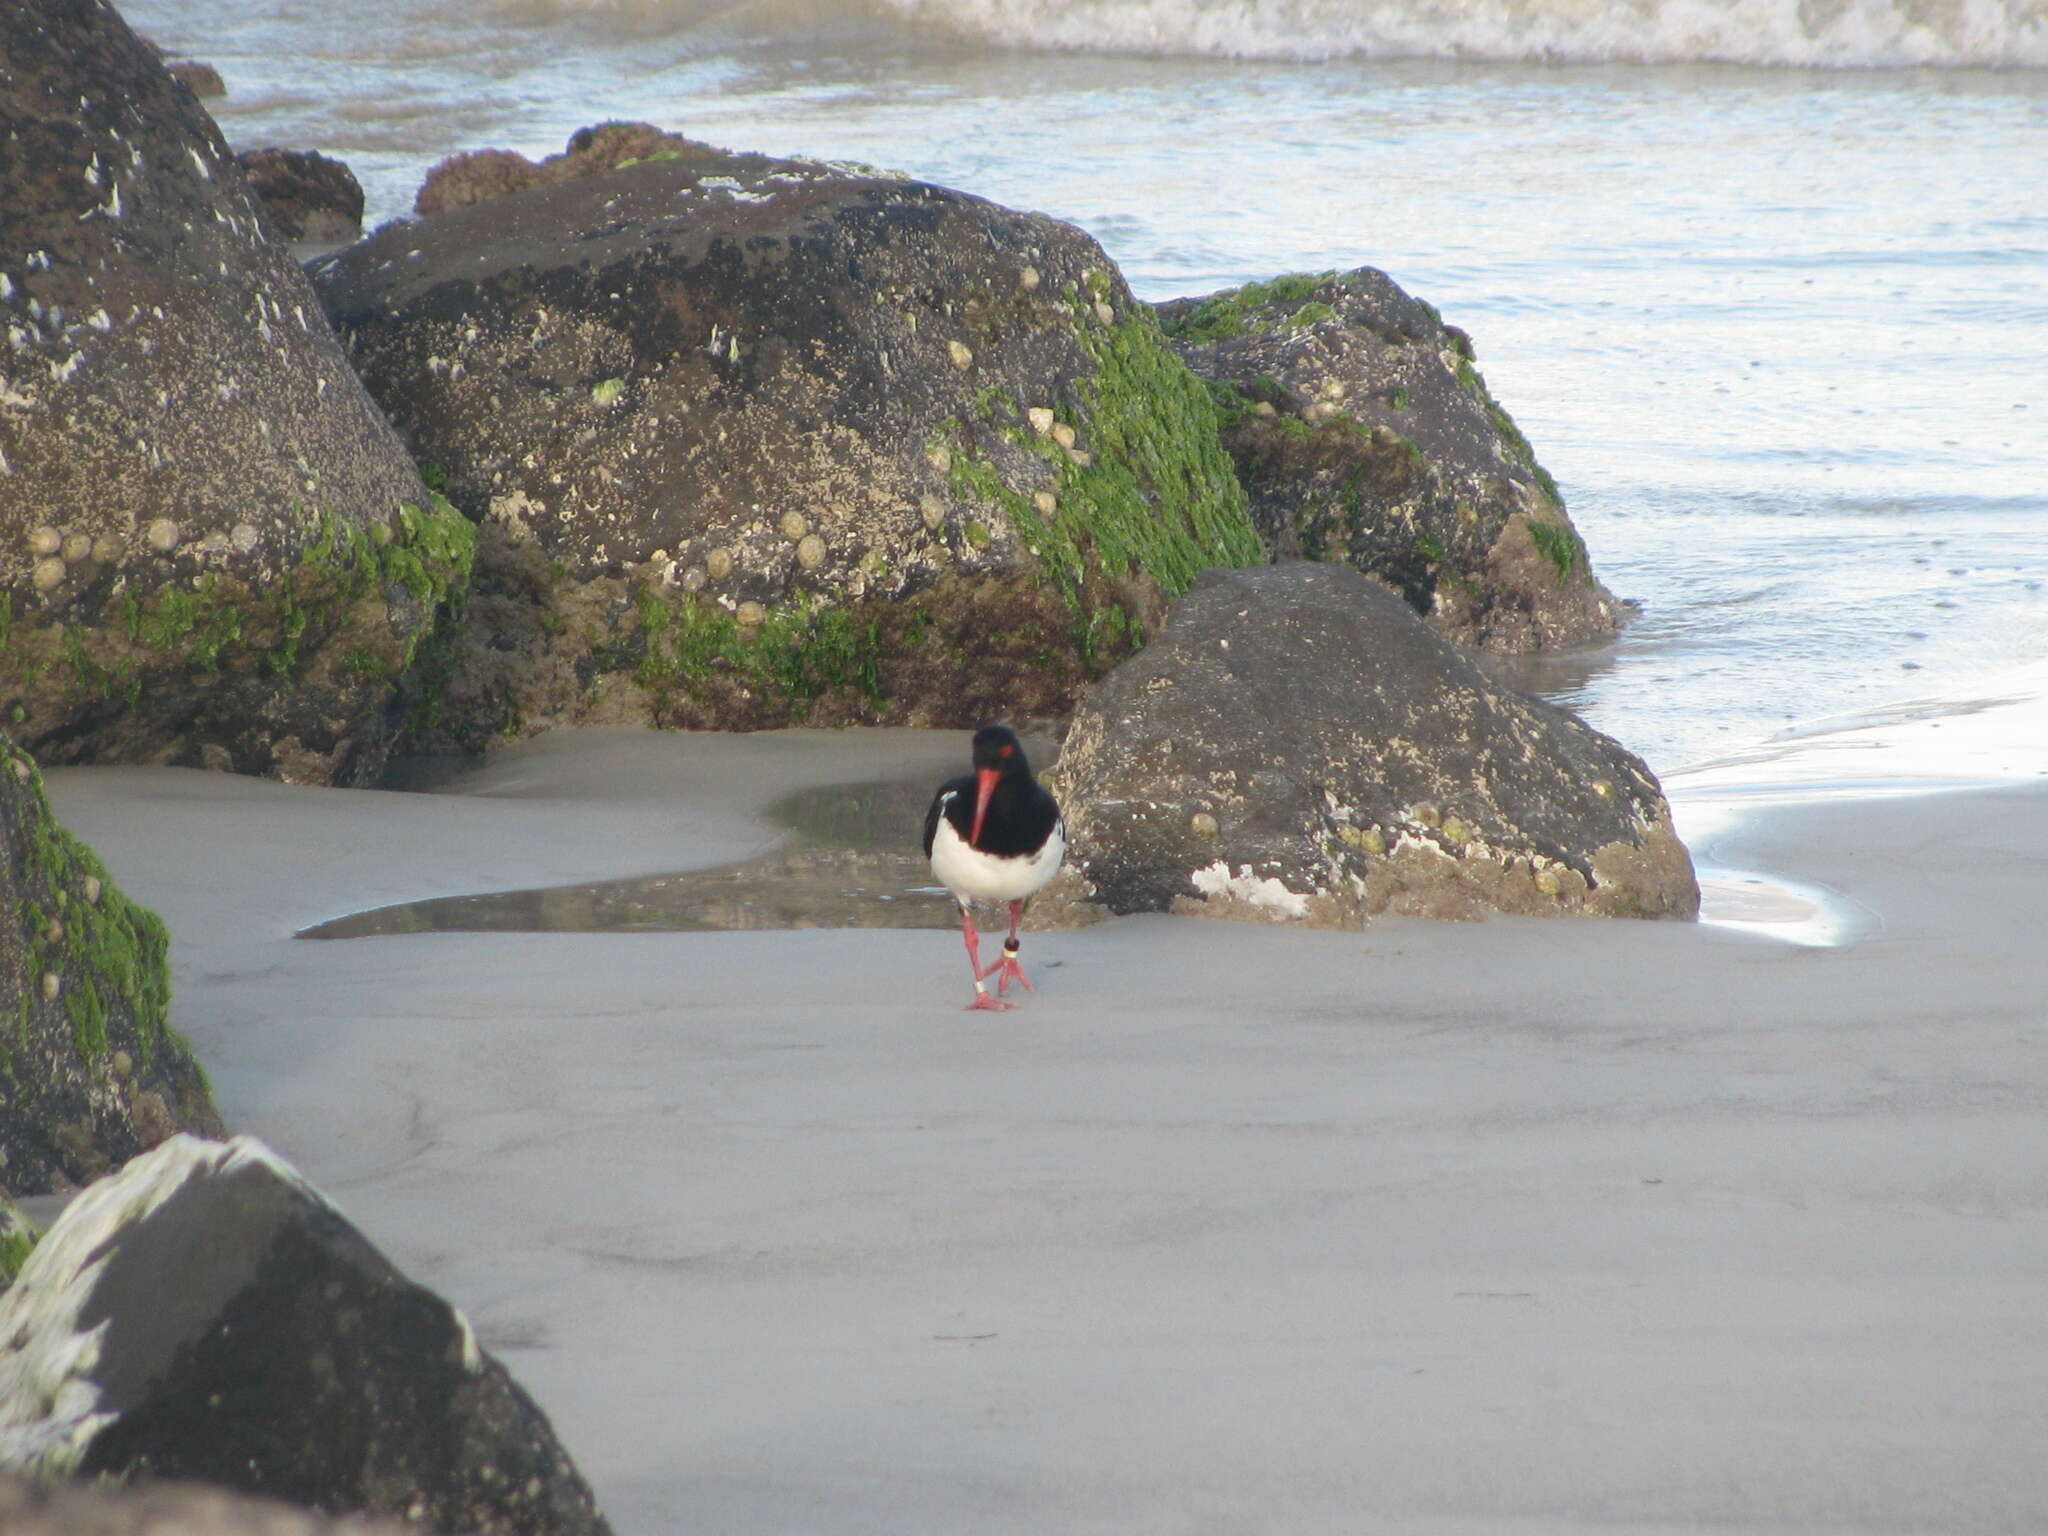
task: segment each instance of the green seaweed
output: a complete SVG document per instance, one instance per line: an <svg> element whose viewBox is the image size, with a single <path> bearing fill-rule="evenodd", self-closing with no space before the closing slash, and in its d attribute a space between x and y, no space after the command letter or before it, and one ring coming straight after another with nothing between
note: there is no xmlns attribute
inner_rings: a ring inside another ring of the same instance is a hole
<svg viewBox="0 0 2048 1536"><path fill-rule="evenodd" d="M1537 550L1555 569L1560 586L1567 584L1575 572L1584 569L1587 563L1587 554L1582 538L1568 525L1530 519L1526 525Z"/></svg>
<svg viewBox="0 0 2048 1536"><path fill-rule="evenodd" d="M1537 460L1532 446L1508 413L1492 395L1467 351L1459 362L1457 376L1460 383L1480 400L1492 424L1504 441L1509 456L1529 471L1546 496L1559 507L1563 507L1563 497L1554 479Z"/></svg>
<svg viewBox="0 0 2048 1536"><path fill-rule="evenodd" d="M1256 311L1292 307L1290 324L1307 324L1337 313L1329 304L1308 302L1321 286L1339 275L1334 272L1286 274L1268 281L1248 284L1211 295L1180 316L1160 322L1165 335L1180 342L1209 342L1246 335Z"/></svg>
<svg viewBox="0 0 2048 1536"><path fill-rule="evenodd" d="M97 629L53 624L0 650L0 685L22 686L57 666L67 675L72 699L137 700L149 676L170 669L213 675L242 657L286 682L303 674L307 636L327 636L349 621L354 605L381 588L389 597L400 590L430 609L459 598L466 589L474 556L474 528L443 496L430 490L426 506L400 504L390 525L362 526L320 511L312 516L315 531L294 565L272 580L255 584L218 573L206 573L191 585L168 584L150 593L121 592L108 605L111 622ZM368 648L353 646L347 654L372 676L396 677L410 664L424 635L417 631L405 642L393 637L393 656L377 667Z"/></svg>
<svg viewBox="0 0 2048 1536"><path fill-rule="evenodd" d="M652 583L642 583L634 593L641 648L634 670L637 680L659 698L678 690L697 700L714 681L729 681L760 691L792 708L793 717L801 718L804 705L830 692L846 689L867 700L881 701L880 669L883 649L879 621L814 599L767 611L758 625L744 626L733 612L694 593L672 593Z"/></svg>
<svg viewBox="0 0 2048 1536"><path fill-rule="evenodd" d="M1091 666L1120 654L1135 639L1137 620L1090 590L1097 576L1114 583L1149 575L1168 598L1178 598L1205 568L1258 564L1264 557L1238 478L1216 435L1218 397L1173 354L1148 313L1138 312L1108 326L1093 324L1075 303L1076 336L1095 372L1077 383L1077 408L1058 412L1089 439L1085 464L1052 440L1018 433L1007 439L1044 459L1053 480L1054 508L1045 513L1030 496L1008 487L993 462L974 454L962 425L948 422L929 446L949 455L951 488L967 502L1001 507L1018 537L1036 552L1075 620L1075 637Z"/></svg>
<svg viewBox="0 0 2048 1536"><path fill-rule="evenodd" d="M0 1290L5 1290L19 1274L36 1244L38 1233L10 1207L0 1203Z"/></svg>
<svg viewBox="0 0 2048 1536"><path fill-rule="evenodd" d="M168 1028L170 989L167 931L156 914L129 899L115 886L95 853L61 826L51 812L40 775L25 754L6 754L11 770L22 776L30 802L24 813L18 871L23 890L49 892L58 909L51 913L33 899L25 901L22 913L31 979L55 973L76 1047L85 1062L97 1060L108 1048L107 1024L113 998L125 1001L133 1018L142 1065L150 1065L159 1049L167 1048L190 1061L190 1048ZM97 898L86 896L88 879L97 883Z"/></svg>

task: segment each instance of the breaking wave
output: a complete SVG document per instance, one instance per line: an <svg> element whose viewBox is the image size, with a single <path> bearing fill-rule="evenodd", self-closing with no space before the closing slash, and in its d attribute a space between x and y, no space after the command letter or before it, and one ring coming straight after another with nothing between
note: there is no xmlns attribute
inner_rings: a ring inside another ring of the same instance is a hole
<svg viewBox="0 0 2048 1536"><path fill-rule="evenodd" d="M656 31L704 30L765 41L836 35L1071 52L1286 60L1430 58L1565 63L1721 63L1822 68L1945 67L2048 68L2048 0L743 0L483 0L507 19L579 20Z"/></svg>

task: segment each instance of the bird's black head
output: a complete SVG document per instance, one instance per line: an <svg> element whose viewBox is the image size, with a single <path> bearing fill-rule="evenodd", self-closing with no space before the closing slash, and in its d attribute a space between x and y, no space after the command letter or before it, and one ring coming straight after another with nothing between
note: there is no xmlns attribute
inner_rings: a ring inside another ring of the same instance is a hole
<svg viewBox="0 0 2048 1536"><path fill-rule="evenodd" d="M993 724L984 726L975 733L972 746L974 769L992 769L1003 775L1030 773L1021 743L1015 732L1005 726Z"/></svg>

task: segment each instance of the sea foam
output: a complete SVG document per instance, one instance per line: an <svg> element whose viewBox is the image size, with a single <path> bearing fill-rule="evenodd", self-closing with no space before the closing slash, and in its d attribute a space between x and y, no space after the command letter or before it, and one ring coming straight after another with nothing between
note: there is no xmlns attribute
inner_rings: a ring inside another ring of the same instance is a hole
<svg viewBox="0 0 2048 1536"><path fill-rule="evenodd" d="M1068 52L1313 61L1341 58L1432 58L1565 63L1719 63L1826 68L1945 67L2048 68L2048 5L2042 0L751 0L480 0L481 9L512 19L581 19L647 30L712 30L729 39L786 40L799 36L876 34L897 42L927 40Z"/></svg>

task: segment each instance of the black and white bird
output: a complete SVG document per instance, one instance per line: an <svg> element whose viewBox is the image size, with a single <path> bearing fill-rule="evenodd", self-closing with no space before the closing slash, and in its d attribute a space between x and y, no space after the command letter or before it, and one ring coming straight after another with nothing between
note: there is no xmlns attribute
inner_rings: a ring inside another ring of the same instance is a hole
<svg viewBox="0 0 2048 1536"><path fill-rule="evenodd" d="M1033 776L1018 738L1008 727L988 724L975 733L972 745L973 773L941 784L927 813L923 845L935 874L957 902L976 994L969 1008L999 1010L1015 1006L1002 997L1012 980L1034 991L1018 962L1018 927L1025 903L1058 872L1065 850L1064 822L1054 798ZM1001 958L983 969L971 902L1008 902L1011 922ZM997 976L996 994L987 992L986 977Z"/></svg>

